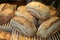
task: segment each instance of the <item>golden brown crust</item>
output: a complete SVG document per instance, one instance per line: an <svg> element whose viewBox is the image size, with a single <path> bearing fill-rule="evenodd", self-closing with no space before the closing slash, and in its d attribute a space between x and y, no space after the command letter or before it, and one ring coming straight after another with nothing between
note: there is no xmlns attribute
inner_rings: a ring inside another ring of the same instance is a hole
<svg viewBox="0 0 60 40"><path fill-rule="evenodd" d="M28 11L33 12L31 14L37 18L42 19L46 19L50 17L51 17L50 12L48 6L44 5L43 3L37 2L31 2L28 4L27 4L26 8L27 6L27 11L30 12ZM37 16L36 17L36 15L37 15Z"/></svg>
<svg viewBox="0 0 60 40"><path fill-rule="evenodd" d="M11 19L10 25L13 27L15 27L19 29L20 31L19 32L24 35L30 37L34 36L35 35L37 30L34 24L28 20L23 17L19 16L21 17L15 16L17 17L13 17L15 18Z"/></svg>
<svg viewBox="0 0 60 40"><path fill-rule="evenodd" d="M54 16L57 14L57 10L52 6L49 6L50 12L51 15Z"/></svg>
<svg viewBox="0 0 60 40"><path fill-rule="evenodd" d="M10 40L11 34L8 32L0 31L0 39L9 40Z"/></svg>
<svg viewBox="0 0 60 40"><path fill-rule="evenodd" d="M0 24L4 24L9 22L10 20L14 15L14 14L13 10L9 9L6 9L0 12Z"/></svg>
<svg viewBox="0 0 60 40"><path fill-rule="evenodd" d="M4 6L4 9L8 9L9 8L13 10L16 10L16 5L14 4L3 3L7 5Z"/></svg>
<svg viewBox="0 0 60 40"><path fill-rule="evenodd" d="M37 24L36 19L36 18L29 13L27 12L26 7L27 6L19 6L17 9L17 11L15 13L16 16L21 16L25 18L36 25Z"/></svg>
<svg viewBox="0 0 60 40"><path fill-rule="evenodd" d="M42 38L47 38L51 36L60 30L59 27L60 29L60 21L59 17L53 17L47 20L41 24L38 30L37 35Z"/></svg>
<svg viewBox="0 0 60 40"><path fill-rule="evenodd" d="M27 28L28 26L33 28L32 25L33 27L32 23L23 17L19 16L21 17L15 17L11 20L17 21L16 22L21 24L22 25L26 25Z"/></svg>
<svg viewBox="0 0 60 40"><path fill-rule="evenodd" d="M0 4L0 11L2 11L6 4Z"/></svg>
<svg viewBox="0 0 60 40"><path fill-rule="evenodd" d="M58 20L60 18L58 17L51 17L51 18L41 24L40 26L45 29L49 28L51 24Z"/></svg>

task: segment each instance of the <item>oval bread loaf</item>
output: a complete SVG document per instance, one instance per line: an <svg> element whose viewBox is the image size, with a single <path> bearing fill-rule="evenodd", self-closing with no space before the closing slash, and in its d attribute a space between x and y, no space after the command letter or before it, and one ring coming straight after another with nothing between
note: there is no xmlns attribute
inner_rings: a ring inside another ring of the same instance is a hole
<svg viewBox="0 0 60 40"><path fill-rule="evenodd" d="M11 18L10 25L13 27L15 27L19 29L20 31L19 32L24 35L30 37L34 36L35 35L37 30L34 24L23 17L19 16L21 17L16 16L16 18L15 16L12 20Z"/></svg>
<svg viewBox="0 0 60 40"><path fill-rule="evenodd" d="M26 5L27 11L37 18L41 19L45 19L44 20L50 17L51 16L50 13L48 6L45 5L39 2L31 2Z"/></svg>
<svg viewBox="0 0 60 40"><path fill-rule="evenodd" d="M41 37L42 38L46 38L51 36L60 30L60 21L59 17L53 17L51 18L46 21L42 23L38 29L37 36Z"/></svg>

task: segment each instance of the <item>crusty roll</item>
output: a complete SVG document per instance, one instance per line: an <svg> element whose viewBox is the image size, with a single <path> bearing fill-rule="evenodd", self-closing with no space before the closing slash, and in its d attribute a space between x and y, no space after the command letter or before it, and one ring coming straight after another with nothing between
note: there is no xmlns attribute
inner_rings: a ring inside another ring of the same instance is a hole
<svg viewBox="0 0 60 40"><path fill-rule="evenodd" d="M51 15L50 14L49 7L39 2L31 2L27 4L26 7L28 12L37 18L41 19L45 19L44 20L50 17Z"/></svg>
<svg viewBox="0 0 60 40"><path fill-rule="evenodd" d="M20 31L19 32L24 35L30 37L34 36L35 35L37 30L34 24L23 17L19 16L21 17L16 16L16 18L15 16L12 20L11 18L10 25L13 27L15 27L19 29Z"/></svg>
<svg viewBox="0 0 60 40"><path fill-rule="evenodd" d="M46 21L42 23L38 29L37 36L42 38L46 38L51 36L60 30L60 21L59 17L53 17L51 18Z"/></svg>
<svg viewBox="0 0 60 40"><path fill-rule="evenodd" d="M26 18L28 20L36 25L37 23L37 22L36 18L27 12L26 7L27 6L21 6L19 7L18 7L16 12L15 13L16 16L22 16Z"/></svg>
<svg viewBox="0 0 60 40"><path fill-rule="evenodd" d="M0 25L3 24L8 23L10 20L14 15L13 10L9 9L6 9L0 12Z"/></svg>

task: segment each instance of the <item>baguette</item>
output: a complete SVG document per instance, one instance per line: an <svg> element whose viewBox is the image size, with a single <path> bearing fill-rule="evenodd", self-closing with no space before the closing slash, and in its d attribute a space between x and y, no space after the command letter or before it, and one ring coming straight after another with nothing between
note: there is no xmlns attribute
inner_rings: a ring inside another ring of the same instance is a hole
<svg viewBox="0 0 60 40"><path fill-rule="evenodd" d="M51 18L46 21L42 23L38 29L37 36L43 38L47 38L51 36L60 30L60 21L59 17L53 17Z"/></svg>

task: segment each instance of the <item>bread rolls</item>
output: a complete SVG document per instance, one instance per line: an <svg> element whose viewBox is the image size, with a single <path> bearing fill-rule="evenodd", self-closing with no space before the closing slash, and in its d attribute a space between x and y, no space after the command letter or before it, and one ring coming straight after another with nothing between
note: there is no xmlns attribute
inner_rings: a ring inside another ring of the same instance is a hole
<svg viewBox="0 0 60 40"><path fill-rule="evenodd" d="M12 27L15 27L19 29L20 31L19 32L24 35L30 37L31 37L35 35L37 30L34 24L23 17L19 16L21 17L16 17L18 16L14 17L15 18L11 19L10 24Z"/></svg>
<svg viewBox="0 0 60 40"><path fill-rule="evenodd" d="M16 12L15 13L16 16L22 16L28 20L36 25L37 23L37 22L36 18L27 12L26 7L27 6L22 6L18 7Z"/></svg>
<svg viewBox="0 0 60 40"><path fill-rule="evenodd" d="M46 21L42 23L38 29L37 36L43 38L47 38L51 36L60 30L60 21L59 17L53 17L51 18Z"/></svg>
<svg viewBox="0 0 60 40"><path fill-rule="evenodd" d="M27 11L37 18L45 20L46 19L50 17L51 17L50 12L48 6L45 5L39 2L31 2L26 5L27 9Z"/></svg>
<svg viewBox="0 0 60 40"><path fill-rule="evenodd" d="M0 12L0 25L4 24L9 22L10 20L14 15L13 10L9 9L6 9Z"/></svg>

